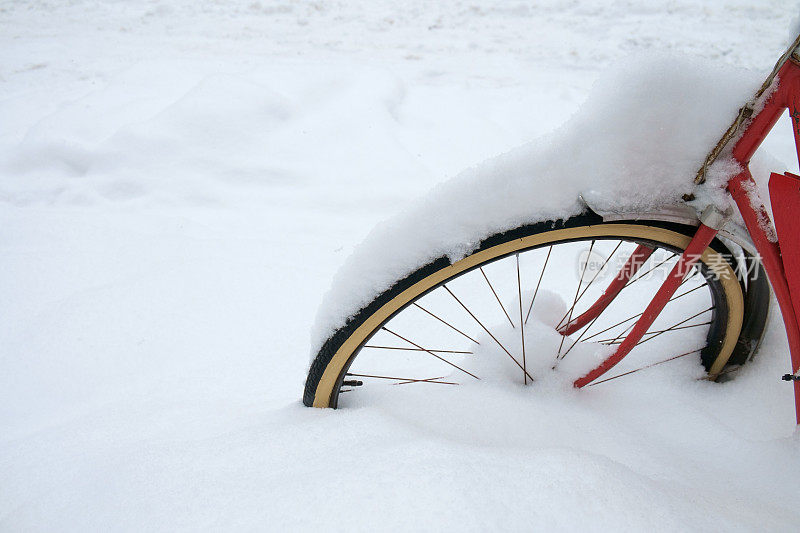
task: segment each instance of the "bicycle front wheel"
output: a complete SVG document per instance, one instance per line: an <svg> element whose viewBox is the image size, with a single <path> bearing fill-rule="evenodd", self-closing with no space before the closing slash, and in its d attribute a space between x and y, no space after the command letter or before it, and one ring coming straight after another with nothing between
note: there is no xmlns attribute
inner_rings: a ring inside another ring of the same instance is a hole
<svg viewBox="0 0 800 533"><path fill-rule="evenodd" d="M326 340L310 366L303 399L306 406L338 407L341 393L371 389L397 393L399 384L418 387L449 386L487 380L534 386L556 371L574 380L596 367L624 339L690 240L692 227L655 222L605 223L588 214L564 221L533 224L491 236L467 257L453 263L443 256L398 281L361 310ZM735 265L720 242L711 245L640 342L610 374L596 379L595 384L674 360L695 358L697 372L713 379L721 374L736 348L745 314L743 287L735 275ZM596 303L636 250L648 250L647 258L614 299L578 328L566 328Z"/></svg>

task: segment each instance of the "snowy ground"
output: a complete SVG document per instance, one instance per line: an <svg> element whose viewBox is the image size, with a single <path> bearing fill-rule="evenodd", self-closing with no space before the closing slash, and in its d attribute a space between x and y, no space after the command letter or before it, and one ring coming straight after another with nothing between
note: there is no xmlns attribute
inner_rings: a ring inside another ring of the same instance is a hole
<svg viewBox="0 0 800 533"><path fill-rule="evenodd" d="M314 313L338 266L373 225L445 177L562 124L584 99L598 73L631 52L669 49L768 72L782 47L798 7L791 1L656 2L469 2L307 1L305 2L0 2L0 312L0 530L394 529L657 529L793 530L796 526L800 445L794 431L790 388L777 379L789 366L779 320L775 317L759 359L731 383L720 385L644 377L649 393L641 395L642 384L585 392L512 391L492 394L490 403L459 392L356 405L336 412L305 409L300 404ZM770 139L771 152L791 162L791 138Z"/></svg>

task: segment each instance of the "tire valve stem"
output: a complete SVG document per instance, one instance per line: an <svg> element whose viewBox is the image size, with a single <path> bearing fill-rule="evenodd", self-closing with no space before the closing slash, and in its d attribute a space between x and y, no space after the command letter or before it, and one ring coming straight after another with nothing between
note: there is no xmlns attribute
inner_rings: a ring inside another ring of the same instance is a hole
<svg viewBox="0 0 800 533"><path fill-rule="evenodd" d="M347 386L356 387L361 386L363 385L363 381L357 380L346 380L342 382L342 386Z"/></svg>

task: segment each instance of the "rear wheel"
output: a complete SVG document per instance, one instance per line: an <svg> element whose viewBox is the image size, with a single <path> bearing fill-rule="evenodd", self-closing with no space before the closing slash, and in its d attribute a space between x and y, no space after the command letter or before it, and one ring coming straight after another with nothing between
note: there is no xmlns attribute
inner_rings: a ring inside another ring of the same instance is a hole
<svg viewBox="0 0 800 533"><path fill-rule="evenodd" d="M356 394L365 389L397 391L393 386L445 387L485 380L533 385L557 375L572 381L598 366L626 336L690 240L692 228L658 223L603 223L590 214L559 222L546 222L522 227L486 238L472 254L452 264L445 256L423 266L385 291L328 338L311 364L303 400L307 406L338 407L342 391ZM611 371L589 385L602 383L671 361L695 359L695 373L717 378L742 342L740 336L746 313L744 291L735 274L736 265L717 241L707 249L654 324L628 356ZM644 246L654 251L601 314L578 329L564 335L565 325L586 311L601 296L633 252Z"/></svg>

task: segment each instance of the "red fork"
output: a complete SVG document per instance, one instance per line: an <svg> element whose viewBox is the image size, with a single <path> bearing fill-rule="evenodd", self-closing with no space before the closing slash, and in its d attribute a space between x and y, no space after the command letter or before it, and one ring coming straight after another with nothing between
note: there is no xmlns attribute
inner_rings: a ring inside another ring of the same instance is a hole
<svg viewBox="0 0 800 533"><path fill-rule="evenodd" d="M575 318L559 329L559 333L565 336L570 335L586 325L600 315L615 298L652 254L655 250L645 245L638 245L617 275L612 280L607 288L594 304L582 314Z"/></svg>
<svg viewBox="0 0 800 533"><path fill-rule="evenodd" d="M617 364L636 346L661 312L682 282L685 276L698 260L717 234L718 230L701 223L696 233L664 282L631 331L619 346L615 353L610 356L596 368L574 382L574 387L582 387L600 377Z"/></svg>

